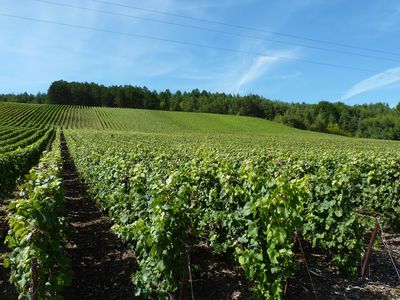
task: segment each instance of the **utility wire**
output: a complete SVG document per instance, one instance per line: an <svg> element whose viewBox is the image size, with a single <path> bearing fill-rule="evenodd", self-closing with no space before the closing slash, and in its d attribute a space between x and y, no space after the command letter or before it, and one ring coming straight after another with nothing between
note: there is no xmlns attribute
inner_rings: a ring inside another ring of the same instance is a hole
<svg viewBox="0 0 400 300"><path fill-rule="evenodd" d="M286 41L278 40L267 38L254 36L226 31L207 28L205 27L190 25L167 21L159 20L151 18L113 12L102 10L68 4L57 2L45 0L32 0L41 3L47 4L66 7L83 10L95 12L104 14L136 19L152 22L194 29L211 32L228 35L252 39L266 41L283 44L295 46L300 46L306 48L323 51L356 56L374 59L378 60L382 60L396 62L400 62L400 59L395 59L375 56L371 55L352 52L339 50L301 44Z"/></svg>
<svg viewBox="0 0 400 300"><path fill-rule="evenodd" d="M128 8L136 10L148 12L162 15L171 16L207 23L221 25L233 28L270 34L293 38L308 41L333 45L348 48L372 52L392 55L400 57L400 53L393 52L384 50L364 47L342 43L331 41L307 37L299 35L292 34L268 30L252 27L236 24L229 23L213 20L195 17L163 11L152 9L145 8L124 4L109 1L101 0L90 0L93 2L119 7Z"/></svg>
<svg viewBox="0 0 400 300"><path fill-rule="evenodd" d="M163 38L140 34L117 31L106 29L66 23L55 21L46 20L9 14L3 13L0 12L0 16L17 19L42 23L51 24L79 29L126 36L150 40L153 40L200 48L210 49L228 52L244 54L259 57L267 57L300 62L310 64L330 67L335 68L352 70L357 71L361 71L371 73L377 73L382 71L370 69L355 67L344 65L334 64L310 60L304 59L300 59L289 57L272 55L260 52L248 51L240 50L229 48L213 46L202 44L171 39Z"/></svg>

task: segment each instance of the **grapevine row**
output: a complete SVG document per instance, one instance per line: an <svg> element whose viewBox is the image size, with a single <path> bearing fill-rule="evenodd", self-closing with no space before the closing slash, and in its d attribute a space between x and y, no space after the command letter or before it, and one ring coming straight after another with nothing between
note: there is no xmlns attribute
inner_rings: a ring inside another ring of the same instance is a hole
<svg viewBox="0 0 400 300"><path fill-rule="evenodd" d="M121 238L133 247L138 257L140 269L133 278L139 293L149 296L156 292L161 296L177 291L183 282L188 254L196 240L204 238L213 251L231 253L253 283L254 292L261 297L281 298L282 286L296 263L293 257L293 237L295 232L309 241L313 247L327 249L336 264L343 270L354 273L363 251L363 234L371 225L357 214L358 209L373 209L383 215L388 224L395 226L400 207L398 188L394 180L400 171L400 157L386 158L367 157L362 154L353 158L344 158L333 154L316 157L312 160L306 160L289 153L266 153L261 151L249 154L224 149L220 152L206 149L195 152L191 148L196 142L182 144L169 141L167 136L146 137L131 135L115 140L88 132L68 132L66 136L71 152L79 171L90 186L90 190L100 207L110 215L115 224L113 228ZM379 172L387 176L383 178L375 176L376 168L375 159L379 159Z"/></svg>
<svg viewBox="0 0 400 300"><path fill-rule="evenodd" d="M60 136L58 132L51 151L45 152L37 167L31 169L26 177L26 181L20 188L20 197L9 204L8 220L10 229L6 238L6 242L12 253L5 255L4 266L11 268L10 282L15 285L19 293L19 298L30 298L32 294L31 287L35 288L34 294L37 299L48 299L58 297L62 287L68 284L71 278L71 272L68 258L64 255L65 226L63 216L64 199L63 197L61 176L62 162L60 143ZM37 272L37 277L33 278L33 272Z"/></svg>
<svg viewBox="0 0 400 300"><path fill-rule="evenodd" d="M16 179L21 176L27 172L31 167L37 163L42 152L45 148L52 134L53 130L49 128L44 134L44 135L31 144L23 148L19 148L13 151L2 154L0 154L0 168L2 171L0 174L0 195L3 196L11 191L15 186Z"/></svg>

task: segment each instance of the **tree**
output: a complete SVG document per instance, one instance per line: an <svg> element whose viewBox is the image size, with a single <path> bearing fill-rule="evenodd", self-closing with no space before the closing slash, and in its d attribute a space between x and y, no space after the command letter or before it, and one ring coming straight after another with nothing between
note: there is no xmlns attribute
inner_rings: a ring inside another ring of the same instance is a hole
<svg viewBox="0 0 400 300"><path fill-rule="evenodd" d="M61 80L52 83L49 88L48 91L47 103L54 104L71 104L71 92L69 83L65 81Z"/></svg>

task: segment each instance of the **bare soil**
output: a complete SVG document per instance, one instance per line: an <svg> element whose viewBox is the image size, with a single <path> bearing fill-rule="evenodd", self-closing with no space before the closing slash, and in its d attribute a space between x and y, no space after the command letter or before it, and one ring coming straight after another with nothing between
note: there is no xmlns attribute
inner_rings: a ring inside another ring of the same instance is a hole
<svg viewBox="0 0 400 300"><path fill-rule="evenodd" d="M359 299L367 300L384 299L400 299L400 279L397 277L396 272L386 249L383 244L376 243L367 268L366 277L362 280L358 274L354 277L339 273L338 269L333 266L328 256L323 251L311 250L306 244L305 251L305 255L309 265L312 280L313 280L316 292L316 298L313 292L309 277L305 267L302 255L298 255L299 262L302 262L294 276L289 279L286 299L350 299L354 300ZM396 234L384 233L386 239L397 268L400 272L400 234Z"/></svg>
<svg viewBox="0 0 400 300"><path fill-rule="evenodd" d="M216 255L212 253L205 243L199 242L194 248L191 256L192 274L192 282L194 299L210 299L214 300L223 299L252 299L251 292L251 286L245 276L243 271L240 266L230 259L228 255ZM190 296L189 291L186 296Z"/></svg>
<svg viewBox="0 0 400 300"><path fill-rule="evenodd" d="M65 140L62 139L62 153L64 161L63 174L65 197L65 208L68 226L68 243L66 251L71 260L73 278L71 286L64 290L64 299L134 299L134 287L131 281L131 276L135 269L135 259L132 251L128 250L110 230L112 224L107 217L103 216L101 212L87 195L87 187L81 180L69 153Z"/></svg>

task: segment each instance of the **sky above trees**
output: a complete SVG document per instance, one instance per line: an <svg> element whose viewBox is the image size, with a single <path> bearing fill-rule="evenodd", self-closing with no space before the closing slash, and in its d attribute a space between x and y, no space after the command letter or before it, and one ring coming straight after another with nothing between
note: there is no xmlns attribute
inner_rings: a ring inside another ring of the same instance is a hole
<svg viewBox="0 0 400 300"><path fill-rule="evenodd" d="M107 85L139 85L158 90L190 90L197 88L217 92L248 94L255 93L267 98L293 102L302 101L313 103L323 100L344 102L348 104L367 103L382 101L394 106L400 101L400 3L396 1L295 0L283 1L228 0L214 1L152 0L147 1L107 0L102 1L28 0L17 1L3 0L0 9L1 38L0 43L0 93L45 92L51 82L58 79L94 82Z"/></svg>

